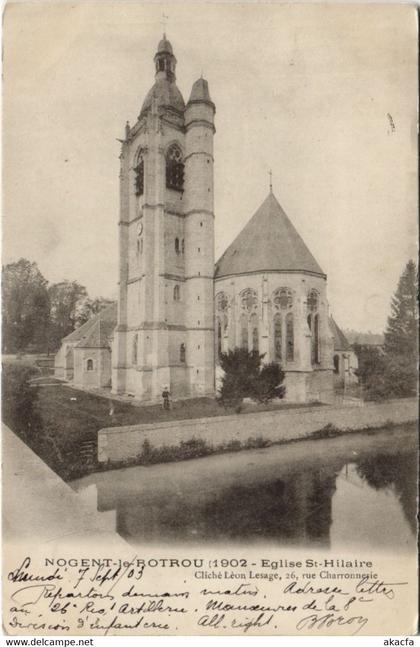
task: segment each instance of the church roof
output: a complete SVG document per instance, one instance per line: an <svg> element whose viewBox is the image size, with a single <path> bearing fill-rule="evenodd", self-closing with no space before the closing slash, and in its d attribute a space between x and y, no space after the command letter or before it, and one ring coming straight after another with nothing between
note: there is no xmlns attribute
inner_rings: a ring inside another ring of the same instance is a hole
<svg viewBox="0 0 420 647"><path fill-rule="evenodd" d="M105 348L109 347L111 337L117 321L105 321L100 318L98 318L91 327L85 336L76 344L76 348Z"/></svg>
<svg viewBox="0 0 420 647"><path fill-rule="evenodd" d="M182 112L185 107L185 103L180 91L176 85L175 81L172 81L167 78L159 78L149 91L143 103L140 114L140 118L150 109L153 99L156 99L157 107L170 107Z"/></svg>
<svg viewBox="0 0 420 647"><path fill-rule="evenodd" d="M322 270L272 192L268 196L244 228L223 254L215 266L215 278L248 273L270 271L294 272L299 271L308 272L326 277Z"/></svg>
<svg viewBox="0 0 420 647"><path fill-rule="evenodd" d="M74 344L79 347L83 347L84 342L88 339L99 339L104 343L105 335L111 336L112 332L116 325L117 321L117 303L115 302L106 307L68 335L61 341L66 342L79 342ZM98 330L94 333L95 326Z"/></svg>
<svg viewBox="0 0 420 647"><path fill-rule="evenodd" d="M207 81L201 77L193 84L189 102L200 101L211 102L208 85Z"/></svg>
<svg viewBox="0 0 420 647"><path fill-rule="evenodd" d="M334 351L345 351L351 349L348 341L344 334L339 327L331 315L329 321L330 329L333 335L334 339Z"/></svg>
<svg viewBox="0 0 420 647"><path fill-rule="evenodd" d="M164 34L158 45L158 47L157 52L160 53L164 52L166 53L173 54L173 51L171 43L167 40L166 35Z"/></svg>

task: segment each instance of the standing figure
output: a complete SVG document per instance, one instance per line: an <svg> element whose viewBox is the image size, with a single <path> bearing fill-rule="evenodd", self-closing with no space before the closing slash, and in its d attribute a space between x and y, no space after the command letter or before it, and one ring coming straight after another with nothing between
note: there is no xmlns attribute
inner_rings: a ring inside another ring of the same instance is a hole
<svg viewBox="0 0 420 647"><path fill-rule="evenodd" d="M170 393L168 389L168 387L165 387L162 393L163 403L163 409L168 410L170 409L170 402L169 398L171 394Z"/></svg>

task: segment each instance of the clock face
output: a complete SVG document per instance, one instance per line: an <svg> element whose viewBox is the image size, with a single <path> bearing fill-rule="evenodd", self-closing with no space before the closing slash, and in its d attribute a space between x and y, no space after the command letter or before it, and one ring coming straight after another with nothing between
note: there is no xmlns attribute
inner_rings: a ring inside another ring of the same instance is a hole
<svg viewBox="0 0 420 647"><path fill-rule="evenodd" d="M140 221L137 226L137 235L140 236L141 236L141 235L143 231L143 225Z"/></svg>

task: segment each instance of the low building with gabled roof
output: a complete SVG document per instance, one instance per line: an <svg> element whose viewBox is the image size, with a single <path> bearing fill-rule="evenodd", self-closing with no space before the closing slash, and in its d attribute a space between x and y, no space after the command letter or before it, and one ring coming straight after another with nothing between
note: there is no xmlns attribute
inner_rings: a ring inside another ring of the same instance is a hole
<svg viewBox="0 0 420 647"><path fill-rule="evenodd" d="M112 355L111 350L114 331L117 319L117 303L112 303L93 316L86 322L63 339L61 346L55 358L55 376L73 383L77 386L95 388L111 386L111 367Z"/></svg>

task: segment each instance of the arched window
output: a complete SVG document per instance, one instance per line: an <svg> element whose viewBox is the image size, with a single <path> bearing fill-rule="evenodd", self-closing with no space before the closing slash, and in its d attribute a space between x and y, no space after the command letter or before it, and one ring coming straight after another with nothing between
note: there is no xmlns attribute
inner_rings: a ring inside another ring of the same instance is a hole
<svg viewBox="0 0 420 647"><path fill-rule="evenodd" d="M294 335L293 316L292 312L286 315L286 361L294 361Z"/></svg>
<svg viewBox="0 0 420 647"><path fill-rule="evenodd" d="M175 239L175 251L178 256L180 252L180 244L179 239L177 236Z"/></svg>
<svg viewBox="0 0 420 647"><path fill-rule="evenodd" d="M282 320L280 314L276 314L274 318L274 352L276 361L282 361Z"/></svg>
<svg viewBox="0 0 420 647"><path fill-rule="evenodd" d="M166 155L166 187L172 189L179 191L183 191L184 181L184 166L181 148L176 144L172 144L169 148Z"/></svg>
<svg viewBox="0 0 420 647"><path fill-rule="evenodd" d="M220 359L220 356L222 352L222 327L220 319L218 317L217 322L217 359Z"/></svg>
<svg viewBox="0 0 420 647"><path fill-rule="evenodd" d="M259 341L258 322L258 318L256 314L252 314L250 318L251 337L252 343L252 351L257 352L259 351Z"/></svg>
<svg viewBox="0 0 420 647"><path fill-rule="evenodd" d="M340 360L339 355L334 355L333 359L334 367L334 372L335 374L339 374L340 370Z"/></svg>
<svg viewBox="0 0 420 647"><path fill-rule="evenodd" d="M138 346L138 334L135 334L133 339L132 346L132 362L135 366L137 364Z"/></svg>
<svg viewBox="0 0 420 647"><path fill-rule="evenodd" d="M179 285L175 285L174 289L173 290L173 297L174 301L179 301L180 299L180 289Z"/></svg>
<svg viewBox="0 0 420 647"><path fill-rule="evenodd" d="M140 150L137 156L137 160L136 165L134 169L135 175L135 194L138 196L143 195L144 191L144 151Z"/></svg>
<svg viewBox="0 0 420 647"><path fill-rule="evenodd" d="M185 344L183 343L181 343L180 348L180 361L181 363L185 363L186 359L186 351Z"/></svg>
<svg viewBox="0 0 420 647"><path fill-rule="evenodd" d="M86 364L86 370L89 371L93 371L94 369L94 364L93 359L87 359Z"/></svg>
<svg viewBox="0 0 420 647"><path fill-rule="evenodd" d="M240 322L240 331L241 347L247 350L248 350L248 319L246 315L241 315Z"/></svg>

